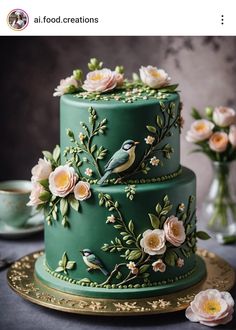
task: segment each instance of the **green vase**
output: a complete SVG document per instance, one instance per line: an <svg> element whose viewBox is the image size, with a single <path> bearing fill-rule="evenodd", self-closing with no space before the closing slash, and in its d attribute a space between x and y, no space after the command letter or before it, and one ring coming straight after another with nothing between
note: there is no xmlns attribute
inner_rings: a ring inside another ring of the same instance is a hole
<svg viewBox="0 0 236 330"><path fill-rule="evenodd" d="M224 163L220 162L212 162L213 173L213 177L212 182L209 187L209 191L206 197L203 205L202 216L203 219L207 225L208 229L214 234L221 234L226 240L226 238L236 234L236 206L235 185L235 181L236 177L233 172L233 162L227 162Z"/></svg>

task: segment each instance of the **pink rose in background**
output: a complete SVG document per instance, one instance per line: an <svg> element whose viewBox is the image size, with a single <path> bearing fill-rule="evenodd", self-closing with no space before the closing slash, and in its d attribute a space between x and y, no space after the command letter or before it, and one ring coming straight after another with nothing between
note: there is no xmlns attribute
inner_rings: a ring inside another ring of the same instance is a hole
<svg viewBox="0 0 236 330"><path fill-rule="evenodd" d="M52 171L52 168L50 162L41 158L40 158L37 165L34 166L31 171L32 175L31 181L32 180L34 182L39 182L37 181L48 179L49 176Z"/></svg>
<svg viewBox="0 0 236 330"><path fill-rule="evenodd" d="M213 114L213 120L218 126L223 127L227 127L231 125L232 124L236 124L236 113L234 109L226 107L221 106L215 108Z"/></svg>
<svg viewBox="0 0 236 330"><path fill-rule="evenodd" d="M185 240L186 236L184 226L182 221L181 221L176 217L172 215L168 218L167 219L164 224L164 230L166 238L167 242L168 241L172 244L177 247L181 245Z"/></svg>
<svg viewBox="0 0 236 330"><path fill-rule="evenodd" d="M53 172L52 171L49 177L49 188L53 195L61 197L65 197L66 196L73 191L73 190L75 186L78 176L75 172L74 168L67 165L63 165L65 166L61 166L57 167Z"/></svg>
<svg viewBox="0 0 236 330"><path fill-rule="evenodd" d="M153 271L155 272L159 271L161 272L165 272L166 268L166 267L165 263L161 260L163 259L158 259L158 260L152 263Z"/></svg>
<svg viewBox="0 0 236 330"><path fill-rule="evenodd" d="M97 70L88 73L85 80L83 85L83 89L89 92L105 92L114 89L117 85L117 74L116 72L109 69L103 68L105 69Z"/></svg>
<svg viewBox="0 0 236 330"><path fill-rule="evenodd" d="M75 78L73 75L71 76L61 80L59 85L55 88L55 92L54 92L53 96L62 96L64 94L73 92L79 87L79 83Z"/></svg>
<svg viewBox="0 0 236 330"><path fill-rule="evenodd" d="M140 246L143 248L144 252L150 255L158 255L162 254L166 251L166 247L165 242L166 242L165 235L164 231L159 229L156 229L152 230L147 230L143 233L143 237L140 241Z"/></svg>
<svg viewBox="0 0 236 330"><path fill-rule="evenodd" d="M202 324L213 327L214 326L226 324L232 320L234 309L234 301L230 293L226 292L221 292L215 289L207 289L209 290L202 291L197 294L194 299L186 310L185 314L188 319L193 322L199 322Z"/></svg>
<svg viewBox="0 0 236 330"><path fill-rule="evenodd" d="M186 140L189 142L200 142L206 140L211 136L213 132L212 131L214 127L214 124L208 120L204 119L199 119L201 120L197 120L192 123L190 129L187 133L186 136Z"/></svg>
<svg viewBox="0 0 236 330"><path fill-rule="evenodd" d="M139 69L141 81L146 85L152 88L160 88L168 85L171 79L165 71L156 67L150 65L146 67L143 66Z"/></svg>
<svg viewBox="0 0 236 330"><path fill-rule="evenodd" d="M32 189L30 196L30 200L27 204L27 206L37 206L43 203L42 199L41 201L39 197L44 191L45 191L42 185L36 182L33 182Z"/></svg>
<svg viewBox="0 0 236 330"><path fill-rule="evenodd" d="M236 147L236 125L232 125L230 126L229 135L229 141L234 148Z"/></svg>
<svg viewBox="0 0 236 330"><path fill-rule="evenodd" d="M229 138L228 140L228 135L224 132L215 132L211 137L209 140L209 145L211 150L215 151L220 153L225 151L227 149Z"/></svg>
<svg viewBox="0 0 236 330"><path fill-rule="evenodd" d="M75 185L74 190L74 195L76 200L82 201L87 199L91 197L91 195L90 184L86 182L82 181L80 181Z"/></svg>

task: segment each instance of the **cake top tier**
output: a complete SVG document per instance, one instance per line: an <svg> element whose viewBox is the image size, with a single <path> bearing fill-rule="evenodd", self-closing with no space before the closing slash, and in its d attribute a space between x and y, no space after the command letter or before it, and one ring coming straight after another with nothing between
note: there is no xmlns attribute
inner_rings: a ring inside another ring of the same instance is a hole
<svg viewBox="0 0 236 330"><path fill-rule="evenodd" d="M80 177L92 183L102 184L152 182L169 179L179 173L180 166L179 159L180 154L179 145L179 137L181 122L179 96L177 90L177 85L169 85L170 78L164 70L151 66L139 68L139 75L134 74L132 81L125 80L123 67L117 67L114 71L107 69L102 69L102 64L93 58L89 64L90 71L84 80L82 70L74 70L72 76L61 81L54 94L56 96L61 96L60 114L61 148L64 153L64 163L73 163L77 168Z"/></svg>

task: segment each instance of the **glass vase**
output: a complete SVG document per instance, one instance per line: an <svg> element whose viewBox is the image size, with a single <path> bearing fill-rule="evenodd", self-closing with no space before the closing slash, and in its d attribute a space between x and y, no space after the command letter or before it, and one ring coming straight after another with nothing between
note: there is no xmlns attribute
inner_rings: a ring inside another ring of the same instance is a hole
<svg viewBox="0 0 236 330"><path fill-rule="evenodd" d="M209 191L205 199L203 206L202 212L202 216L206 223L208 228L211 233L218 234L216 236L220 237L219 234L224 238L232 238L232 235L236 235L236 198L235 193L236 177L233 173L233 164L230 162L223 163L219 162L212 162L213 174L213 178L209 188Z"/></svg>

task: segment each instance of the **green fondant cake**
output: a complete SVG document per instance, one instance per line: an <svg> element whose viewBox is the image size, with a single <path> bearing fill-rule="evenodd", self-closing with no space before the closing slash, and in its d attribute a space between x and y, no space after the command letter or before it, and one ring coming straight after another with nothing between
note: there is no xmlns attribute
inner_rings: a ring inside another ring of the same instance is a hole
<svg viewBox="0 0 236 330"><path fill-rule="evenodd" d="M169 78L165 71L149 66L140 68L140 77L131 82L124 79L122 68L118 67L113 71L101 68L102 63L92 58L89 64L90 72L82 85L82 70L75 70L72 76L62 81L54 93L61 96L60 109L60 140L61 149L57 146L52 153L43 152L44 156L32 170L32 178L34 185L29 204L44 209L46 221L45 228L45 255L37 261L35 271L38 278L48 286L78 295L102 298L130 298L147 297L174 292L195 284L205 276L205 264L196 254L196 237L207 237L196 230L195 198L196 192L196 180L193 171L180 166L180 134L182 119L177 85L169 85Z"/></svg>

